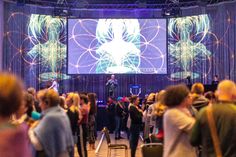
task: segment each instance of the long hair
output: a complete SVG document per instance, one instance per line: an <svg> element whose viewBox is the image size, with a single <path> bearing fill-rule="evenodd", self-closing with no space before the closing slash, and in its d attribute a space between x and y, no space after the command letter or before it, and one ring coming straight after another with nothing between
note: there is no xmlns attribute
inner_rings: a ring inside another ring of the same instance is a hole
<svg viewBox="0 0 236 157"><path fill-rule="evenodd" d="M96 94L94 93L88 93L88 97L90 104L90 109L89 114L96 114L97 112L96 98Z"/></svg>

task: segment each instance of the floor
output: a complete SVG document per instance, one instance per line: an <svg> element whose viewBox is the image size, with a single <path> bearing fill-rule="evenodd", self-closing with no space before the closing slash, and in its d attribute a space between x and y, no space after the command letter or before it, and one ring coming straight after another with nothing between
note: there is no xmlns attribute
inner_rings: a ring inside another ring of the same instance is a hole
<svg viewBox="0 0 236 157"><path fill-rule="evenodd" d="M87 145L88 153L88 157L107 157L107 145L105 137L104 138L102 142L101 146L97 154L96 155L95 150L90 150L88 146ZM127 138L122 139L118 140L115 140L114 138L114 134L110 134L111 139L111 143L118 144L127 144L125 145L129 146L129 140L128 142ZM113 150L111 154L112 157L125 157L125 151L123 150ZM140 139L139 143L136 153L136 157L142 157L140 147L142 143ZM98 133L98 137L96 143L96 147L98 146L98 142L99 143L102 136L102 134L100 133ZM75 153L75 157L79 157L77 151L78 150L75 150L76 154ZM130 157L130 148L128 151L128 157ZM122 137L126 137L125 133L124 135L123 133Z"/></svg>

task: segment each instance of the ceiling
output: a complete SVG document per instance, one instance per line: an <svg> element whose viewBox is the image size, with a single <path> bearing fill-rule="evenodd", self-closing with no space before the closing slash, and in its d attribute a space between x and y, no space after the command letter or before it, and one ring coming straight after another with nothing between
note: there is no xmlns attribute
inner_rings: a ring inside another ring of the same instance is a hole
<svg viewBox="0 0 236 157"><path fill-rule="evenodd" d="M136 8L144 7L144 6L148 8L165 8L166 6L175 7L182 7L198 5L205 5L218 3L228 1L235 1L233 0L3 0L5 1L9 1L23 5L25 4L29 4L45 6L58 7L67 7L74 8L87 7L87 8L96 7L101 8L99 7L106 8L107 5L111 8L115 8L120 7L121 9L123 5L124 8L132 8L138 7Z"/></svg>

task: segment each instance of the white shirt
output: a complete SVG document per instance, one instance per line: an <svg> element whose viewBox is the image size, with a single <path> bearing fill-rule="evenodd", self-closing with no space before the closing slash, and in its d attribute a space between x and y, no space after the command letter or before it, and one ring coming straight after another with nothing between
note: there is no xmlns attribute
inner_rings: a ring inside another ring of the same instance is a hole
<svg viewBox="0 0 236 157"><path fill-rule="evenodd" d="M59 84L58 85L57 81L54 80L52 84L49 88L49 89L53 89L57 92L58 92Z"/></svg>
<svg viewBox="0 0 236 157"><path fill-rule="evenodd" d="M189 138L189 135L195 122L195 118L191 117L186 108L182 109L178 108L171 108L166 111L164 115L164 156L162 157L181 157L185 156L190 157L197 157L196 151L194 147L191 146Z"/></svg>

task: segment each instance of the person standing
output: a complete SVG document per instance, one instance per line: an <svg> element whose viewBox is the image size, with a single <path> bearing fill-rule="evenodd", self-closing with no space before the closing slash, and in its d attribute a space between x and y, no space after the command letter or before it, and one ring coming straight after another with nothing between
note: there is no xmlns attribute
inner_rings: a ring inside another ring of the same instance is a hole
<svg viewBox="0 0 236 157"><path fill-rule="evenodd" d="M59 85L57 81L57 79L53 79L52 81L52 85L47 89L52 89L58 93L59 91Z"/></svg>
<svg viewBox="0 0 236 157"><path fill-rule="evenodd" d="M184 156L193 157L197 157L197 153L195 148L190 144L189 137L190 134L193 126L195 122L195 120L192 116L188 108L192 103L191 97L188 88L184 85L178 85L174 86L171 86L167 88L165 93L164 96L164 103L168 108L164 114L164 153L163 157L180 157Z"/></svg>
<svg viewBox="0 0 236 157"><path fill-rule="evenodd" d="M121 101L122 101L122 97L118 97L117 102L115 106L115 125L116 123L115 132L115 139L117 140L122 138L121 135L120 131L121 132L122 119L124 111L124 108Z"/></svg>
<svg viewBox="0 0 236 157"><path fill-rule="evenodd" d="M88 105L89 109L88 126L88 138L90 149L95 149L95 140L96 142L95 134L96 130L95 129L96 117L97 111L96 98L96 94L94 93L88 93L88 101L89 99Z"/></svg>
<svg viewBox="0 0 236 157"><path fill-rule="evenodd" d="M208 105L209 101L206 97L205 99L204 92L204 85L201 83L194 83L191 88L192 99L193 101L192 106L196 109L198 110L196 111L200 111L200 109Z"/></svg>
<svg viewBox="0 0 236 157"><path fill-rule="evenodd" d="M86 148L87 143L88 127L88 118L89 114L88 99L87 95L83 94L80 94L80 103L79 110L81 114L80 113L79 124L79 137L78 142L79 156L82 157L86 157L88 156L87 151L87 146Z"/></svg>
<svg viewBox="0 0 236 157"><path fill-rule="evenodd" d="M23 86L21 81L15 76L11 74L1 72L0 75L0 130L0 156L3 157L32 157L31 150L29 145L29 141L27 133L28 129L29 128L25 125L19 124L13 124L9 121L11 121L11 115L16 113L21 107L22 109L23 95Z"/></svg>
<svg viewBox="0 0 236 157"><path fill-rule="evenodd" d="M30 130L29 129L29 134L30 140L34 147L37 151L40 151L40 153L44 152L43 154L47 157L56 157L61 156L66 157L70 156L74 148L73 136L72 133L69 118L61 107L59 107L59 96L57 92L52 89L46 89L38 92L37 97L38 97L40 106L42 110L42 117L37 126L32 126Z"/></svg>
<svg viewBox="0 0 236 157"><path fill-rule="evenodd" d="M107 123L108 121L108 129L110 134L112 134L115 128L115 122L114 124L115 120L115 99L114 101L112 97L109 97L108 99L106 108L108 120Z"/></svg>
<svg viewBox="0 0 236 157"><path fill-rule="evenodd" d="M79 131L79 111L78 106L80 102L80 99L78 94L76 93L69 93L66 99L66 103L68 108L67 113L68 117L69 117L72 133L74 141L74 145L75 143L78 147ZM72 150L72 154L74 154L74 150ZM79 150L79 148L76 149Z"/></svg>
<svg viewBox="0 0 236 157"><path fill-rule="evenodd" d="M218 100L215 104L211 104L207 107L203 108L200 112L197 119L192 131L191 138L191 145L196 146L202 145L202 149L201 156L204 157L210 157L217 156L212 136L215 137L211 130L214 127L209 127L211 123L217 128L215 133L219 143L219 148L221 152L223 157L232 157L236 156L236 147L235 143L236 139L236 126L235 128L236 122L236 108L234 100L234 96L236 89L235 83L229 80L225 80L220 82L217 88L216 93ZM214 123L209 122L208 115L209 117L209 108L212 112L212 117Z"/></svg>
<svg viewBox="0 0 236 157"><path fill-rule="evenodd" d="M212 80L212 85L218 85L219 83L218 75L215 75L213 81Z"/></svg>
<svg viewBox="0 0 236 157"><path fill-rule="evenodd" d="M115 95L115 91L118 85L117 79L115 79L115 75L111 75L111 78L107 81L106 85L108 89L108 95L109 97L113 97L113 99Z"/></svg>
<svg viewBox="0 0 236 157"><path fill-rule="evenodd" d="M131 153L131 157L135 157L135 155L138 143L140 130L141 130L142 122L143 111L138 107L139 103L139 97L135 95L132 95L130 99L129 112L131 121L130 130L130 140L129 138Z"/></svg>

